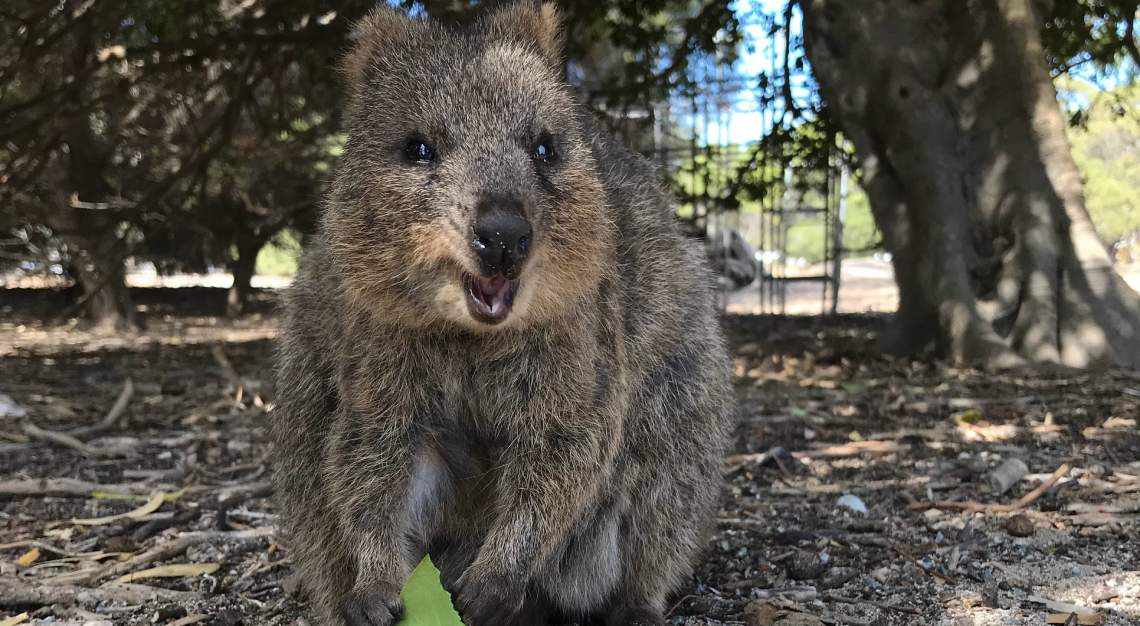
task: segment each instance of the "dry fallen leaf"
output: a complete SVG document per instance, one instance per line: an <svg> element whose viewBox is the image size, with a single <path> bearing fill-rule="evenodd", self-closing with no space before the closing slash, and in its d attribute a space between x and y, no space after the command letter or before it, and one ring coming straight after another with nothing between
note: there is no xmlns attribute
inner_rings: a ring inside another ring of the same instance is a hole
<svg viewBox="0 0 1140 626"><path fill-rule="evenodd" d="M22 567L28 567L40 558L41 553L39 548L34 547L17 559L16 564Z"/></svg>
<svg viewBox="0 0 1140 626"><path fill-rule="evenodd" d="M94 499L121 501L136 500L148 500L153 496L146 496L134 494L103 491L92 491L90 495ZM163 494L163 500L166 502L173 502L177 500L186 493L188 488L184 487L183 488L173 492Z"/></svg>
<svg viewBox="0 0 1140 626"><path fill-rule="evenodd" d="M15 626L29 619L29 615L26 611L8 618L0 620L0 626Z"/></svg>
<svg viewBox="0 0 1140 626"><path fill-rule="evenodd" d="M1077 614L1077 624L1089 626L1098 626L1104 623L1104 615L1092 609L1082 606L1054 600L1042 596L1032 595L1027 600L1037 603L1044 604L1049 611L1054 612L1048 617L1048 621L1054 619L1058 616L1063 617L1061 622L1046 621L1051 624L1058 623L1065 624L1072 614Z"/></svg>
<svg viewBox="0 0 1140 626"><path fill-rule="evenodd" d="M54 528L45 530L44 535L51 538L58 539L64 542L70 542L75 531L75 528L70 526L65 528Z"/></svg>
<svg viewBox="0 0 1140 626"><path fill-rule="evenodd" d="M87 526L94 526L110 524L123 519L138 519L157 511L165 501L166 494L160 492L153 495L141 506L131 511L121 514L95 518L81 519L74 518L69 521L73 524Z"/></svg>
<svg viewBox="0 0 1140 626"><path fill-rule="evenodd" d="M774 601L753 601L745 609L745 621L748 626L822 626L823 622L816 616L799 610L798 605L782 601L776 600Z"/></svg>
<svg viewBox="0 0 1140 626"><path fill-rule="evenodd" d="M114 583L128 583L139 580L150 578L194 576L213 573L219 569L220 563L188 563L186 564L175 564L156 567L142 570L128 574L115 579Z"/></svg>

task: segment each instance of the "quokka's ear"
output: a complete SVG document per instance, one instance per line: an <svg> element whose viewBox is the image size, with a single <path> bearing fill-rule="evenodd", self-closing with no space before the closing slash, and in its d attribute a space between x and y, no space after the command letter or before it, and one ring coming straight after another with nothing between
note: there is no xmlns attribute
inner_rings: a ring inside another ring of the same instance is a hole
<svg viewBox="0 0 1140 626"><path fill-rule="evenodd" d="M357 22L353 28L351 35L352 47L342 60L339 66L340 73L351 90L355 91L366 79L369 67L387 49L409 35L414 26L414 21L399 11L382 3L368 15Z"/></svg>
<svg viewBox="0 0 1140 626"><path fill-rule="evenodd" d="M564 51L564 34L562 17L553 1L545 0L521 0L491 14L489 24L492 34L500 36L521 36L537 45L538 49L554 67L561 68Z"/></svg>

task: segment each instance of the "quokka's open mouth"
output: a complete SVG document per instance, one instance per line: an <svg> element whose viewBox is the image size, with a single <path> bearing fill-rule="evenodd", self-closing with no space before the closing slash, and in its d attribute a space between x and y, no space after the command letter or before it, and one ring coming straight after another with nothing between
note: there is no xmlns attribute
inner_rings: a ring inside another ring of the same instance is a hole
<svg viewBox="0 0 1140 626"><path fill-rule="evenodd" d="M467 275L465 279L469 312L478 320L490 324L497 324L506 319L510 313L519 287L519 279L511 280L499 275L489 278Z"/></svg>

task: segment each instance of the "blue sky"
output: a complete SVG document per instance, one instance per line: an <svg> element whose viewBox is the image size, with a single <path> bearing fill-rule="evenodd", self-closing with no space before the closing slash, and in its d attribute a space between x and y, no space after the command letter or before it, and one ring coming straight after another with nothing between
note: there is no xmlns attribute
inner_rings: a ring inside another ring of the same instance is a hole
<svg viewBox="0 0 1140 626"><path fill-rule="evenodd" d="M736 0L735 6L742 21L748 22L745 27L745 44L742 48L740 61L736 65L735 70L743 76L756 76L767 70L770 75L779 75L779 71L772 72L773 60L778 66L782 64L782 39L772 40L764 28L757 23L757 16L762 13L780 15L787 0ZM733 113L727 125L727 139L729 143L750 143L762 137L766 129L762 113L749 111L755 106L747 106L755 102L754 94L743 90L737 97L737 108L746 110ZM1099 71L1091 65L1080 66L1071 71L1070 75L1089 84L1102 91L1108 91L1133 80L1136 70L1129 61L1107 71ZM791 26L796 37L803 35L800 15L798 7ZM806 87L798 86L792 89L797 100L806 101L809 95ZM720 136L720 127L714 124L709 133L714 140ZM775 45L774 59L770 56Z"/></svg>
<svg viewBox="0 0 1140 626"><path fill-rule="evenodd" d="M750 81L761 74L778 75L772 68L782 66L782 39L770 37L765 27L760 23L760 14L779 15L783 9L785 0L736 0L735 5L737 14L743 23L744 41L740 51L741 56L734 68L736 73ZM733 99L734 105L725 125L727 144L745 144L755 142L761 138L770 124L758 109L756 92L743 88ZM714 122L708 131L713 144L723 135L721 125ZM798 9L792 25L793 31L798 35L800 31ZM805 95L802 89L796 89L797 95Z"/></svg>

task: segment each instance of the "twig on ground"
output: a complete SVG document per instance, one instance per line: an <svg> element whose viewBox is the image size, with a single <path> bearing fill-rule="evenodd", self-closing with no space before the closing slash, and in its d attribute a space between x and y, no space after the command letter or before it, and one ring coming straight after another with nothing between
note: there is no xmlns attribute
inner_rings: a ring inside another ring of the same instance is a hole
<svg viewBox="0 0 1140 626"><path fill-rule="evenodd" d="M688 600L693 599L699 597L691 594L690 595L686 595L676 601L672 607L670 607L666 613L666 617L671 616L682 604Z"/></svg>
<svg viewBox="0 0 1140 626"><path fill-rule="evenodd" d="M174 527L191 522L199 516L198 512L194 510L188 510L168 518L154 519L142 525L132 533L131 538L136 544L144 541L168 528Z"/></svg>
<svg viewBox="0 0 1140 626"><path fill-rule="evenodd" d="M121 484L101 484L68 478L37 478L35 479L21 479L0 481L0 497L73 497L90 498L95 493L103 493L130 496L151 494L157 489L165 490L171 487L141 483Z"/></svg>
<svg viewBox="0 0 1140 626"><path fill-rule="evenodd" d="M901 493L906 493L900 490L928 485L932 478L925 476L917 476L904 479L892 479L844 482L821 484L792 485L792 481L786 480L782 483L774 482L767 491L767 495L800 497L807 494L820 495L835 495L847 493L870 493L880 491L895 491Z"/></svg>
<svg viewBox="0 0 1140 626"><path fill-rule="evenodd" d="M57 604L68 606L94 606L102 603L114 601L130 604L141 604L154 600L183 603L199 598L198 594L169 590L151 586L132 584L111 584L96 588L87 588L70 585L30 584L11 577L0 577L0 606L48 605Z"/></svg>
<svg viewBox="0 0 1140 626"><path fill-rule="evenodd" d="M987 504L974 501L939 501L914 503L909 507L913 510L921 510L933 508L948 509L958 509L968 513L979 512L997 513L1014 512L1024 509L1038 499L1062 478L1068 474L1071 468L1068 464L1063 464L1046 480L1036 488L1012 504L1004 505Z"/></svg>
<svg viewBox="0 0 1140 626"><path fill-rule="evenodd" d="M240 375L229 359L221 345L215 345L211 347L211 354L221 369L227 381L237 389L244 385Z"/></svg>
<svg viewBox="0 0 1140 626"><path fill-rule="evenodd" d="M749 594L750 599L768 600L780 598L802 603L812 602L816 600L818 596L818 591L814 586L804 585L773 589L752 589Z"/></svg>
<svg viewBox="0 0 1140 626"><path fill-rule="evenodd" d="M793 452L793 456L811 458L836 458L854 456L862 454L887 454L901 451L907 448L895 440L866 440L853 442L846 444L837 445L801 452Z"/></svg>
<svg viewBox="0 0 1140 626"><path fill-rule="evenodd" d="M831 594L823 594L822 600L848 604L868 604L884 610L899 612L914 615L919 615L920 611L914 608L891 604L874 600L852 598Z"/></svg>
<svg viewBox="0 0 1140 626"><path fill-rule="evenodd" d="M54 577L51 581L70 584L86 584L108 578L120 576L153 564L179 556L192 546L207 542L238 541L250 541L272 536L275 529L268 527L228 532L222 531L199 531L183 533L168 541L124 561L112 564L105 568L69 573Z"/></svg>
<svg viewBox="0 0 1140 626"><path fill-rule="evenodd" d="M215 345L211 348L211 353L217 363L222 370L225 377L235 390L234 405L241 405L244 394L246 390L247 384L225 353L221 344ZM263 399L252 389L253 392L253 401L255 405L260 406L264 405Z"/></svg>
<svg viewBox="0 0 1140 626"><path fill-rule="evenodd" d="M222 488L218 490L219 503L228 506L242 502L251 498L270 496L274 490L271 481L265 480Z"/></svg>
<svg viewBox="0 0 1140 626"><path fill-rule="evenodd" d="M23 425L22 430L25 434L34 439L70 448L90 457L113 457L122 456L122 452L118 450L103 449L89 445L69 434L61 432L45 430L29 422Z"/></svg>
<svg viewBox="0 0 1140 626"><path fill-rule="evenodd" d="M865 440L845 444L835 445L803 451L792 451L786 455L799 459L836 458L855 456L862 454L887 454L902 451L906 447L894 440ZM781 452L775 449L760 453L754 453L731 455L725 458L723 463L727 471L733 471L745 465L761 465L771 461L780 461Z"/></svg>
<svg viewBox="0 0 1140 626"><path fill-rule="evenodd" d="M118 423L125 412L134 393L134 383L129 377L124 380L122 389L114 404L102 420L96 424L71 430L68 434L74 437L89 437L113 429Z"/></svg>
<svg viewBox="0 0 1140 626"><path fill-rule="evenodd" d="M74 553L56 547L38 540L24 540L0 544L0 550L8 550L17 548L30 547L38 548L41 550L51 552L66 557L74 556Z"/></svg>
<svg viewBox="0 0 1140 626"><path fill-rule="evenodd" d="M239 491L231 492L219 500L216 527L222 530L231 530L228 518L228 510L247 501L272 495L274 490L272 483L267 481L262 481L247 485Z"/></svg>

